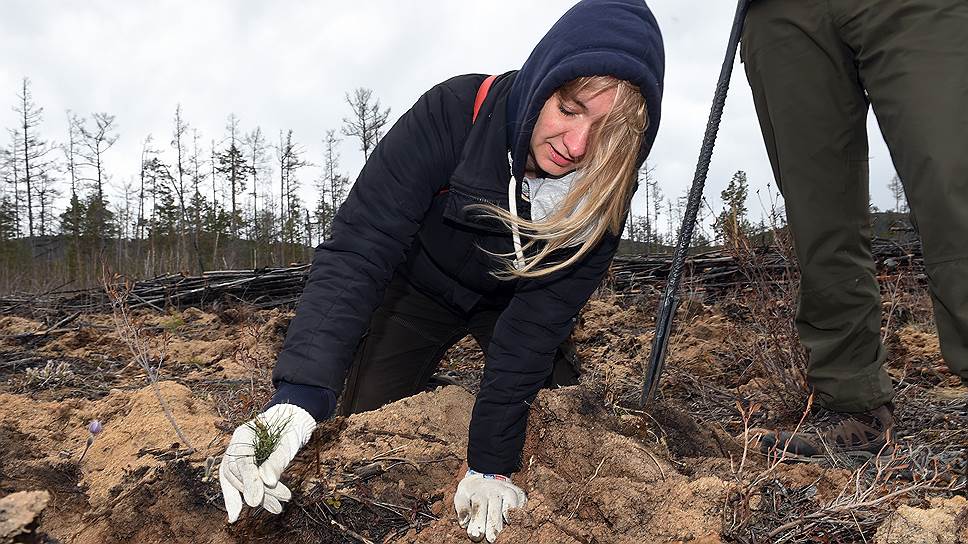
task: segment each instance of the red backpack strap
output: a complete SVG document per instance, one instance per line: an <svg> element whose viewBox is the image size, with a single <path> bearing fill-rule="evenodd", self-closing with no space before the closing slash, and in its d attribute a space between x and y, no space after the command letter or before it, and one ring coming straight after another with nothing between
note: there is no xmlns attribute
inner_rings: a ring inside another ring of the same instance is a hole
<svg viewBox="0 0 968 544"><path fill-rule="evenodd" d="M473 112L472 123L476 121L480 108L485 100L491 86L497 76L495 75L490 75L480 85L476 95ZM449 191L449 186L445 186L439 190L437 194L438 196L446 193Z"/></svg>
<svg viewBox="0 0 968 544"><path fill-rule="evenodd" d="M476 121L480 108L485 100L490 88L496 77L496 75L491 75L482 82L478 90L475 100L472 121L472 123Z"/></svg>

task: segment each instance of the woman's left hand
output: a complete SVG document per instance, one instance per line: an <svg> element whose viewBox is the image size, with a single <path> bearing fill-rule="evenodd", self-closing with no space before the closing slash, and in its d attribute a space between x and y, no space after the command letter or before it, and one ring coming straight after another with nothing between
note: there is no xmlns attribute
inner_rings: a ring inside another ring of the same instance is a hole
<svg viewBox="0 0 968 544"><path fill-rule="evenodd" d="M466 528L468 536L473 542L479 542L486 537L487 541L492 544L503 529L509 509L522 507L527 501L526 495L522 489L512 483L509 477L496 474L483 474L469 469L458 486L454 501L460 527Z"/></svg>

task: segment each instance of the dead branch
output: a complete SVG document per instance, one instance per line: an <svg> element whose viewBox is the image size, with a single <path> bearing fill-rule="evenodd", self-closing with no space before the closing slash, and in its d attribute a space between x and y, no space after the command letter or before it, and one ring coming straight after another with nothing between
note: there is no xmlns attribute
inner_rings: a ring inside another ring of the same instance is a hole
<svg viewBox="0 0 968 544"><path fill-rule="evenodd" d="M129 349L134 359L144 371L154 394L170 424L183 444L189 448L187 454L193 453L196 449L177 423L167 401L161 392L158 382L158 376L164 357L163 349L156 368L152 368L148 342L142 335L138 326L134 324L127 301L129 291L119 288L120 284L115 276L115 282L104 282L106 292L111 297L113 310L112 314L118 336Z"/></svg>

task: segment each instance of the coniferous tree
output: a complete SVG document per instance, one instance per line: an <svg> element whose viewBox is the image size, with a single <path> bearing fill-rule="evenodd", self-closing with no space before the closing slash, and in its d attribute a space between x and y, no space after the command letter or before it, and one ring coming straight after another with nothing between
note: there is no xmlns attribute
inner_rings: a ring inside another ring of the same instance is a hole
<svg viewBox="0 0 968 544"><path fill-rule="evenodd" d="M80 142L74 115L68 110L67 117L68 139L61 147L65 160L65 172L70 183L70 190L68 198L68 206L61 216L61 232L70 239L68 258L69 274L71 278L75 278L80 274L82 265L82 254L81 239L82 227L81 218L86 215L79 196L78 153Z"/></svg>
<svg viewBox="0 0 968 544"><path fill-rule="evenodd" d="M175 184L169 166L157 156L151 156L143 165L144 180L146 196L146 220L145 229L147 252L145 271L150 276L170 269L178 260L175 254L179 248L181 214L174 195ZM165 255L172 255L166 260Z"/></svg>
<svg viewBox="0 0 968 544"><path fill-rule="evenodd" d="M85 214L82 220L82 238L94 244L95 257L105 249L104 241L116 236L115 215L111 209L107 200L101 197L93 190L81 204Z"/></svg>
<svg viewBox="0 0 968 544"><path fill-rule="evenodd" d="M209 158L209 163L211 180L212 198L213 207L217 208L224 207L224 198L220 199L219 194L217 169L218 163L215 139L210 139ZM222 193L224 197L224 187Z"/></svg>
<svg viewBox="0 0 968 544"><path fill-rule="evenodd" d="M37 218L38 228L36 233L43 237L56 232L55 221L54 203L61 193L56 187L53 179L50 177L49 172L45 172L37 178L36 188L37 197L36 200L39 207Z"/></svg>
<svg viewBox="0 0 968 544"><path fill-rule="evenodd" d="M16 153L16 143L18 139L12 132L14 138L10 148L0 148L0 192L2 194L9 212L12 216L9 227L13 229L13 233L10 239L15 239L20 236L18 191L19 185L18 173L19 165Z"/></svg>
<svg viewBox="0 0 968 544"><path fill-rule="evenodd" d="M8 151L8 168L6 180L8 186L12 186L12 202L14 207L15 225L17 232L18 239L23 232L22 225L22 209L24 200L21 195L21 177L20 173L22 166L19 156L19 143L21 140L19 130L15 129L9 131L11 138L11 145Z"/></svg>
<svg viewBox="0 0 968 544"><path fill-rule="evenodd" d="M663 242L663 240L658 227L664 200L664 196L662 192L657 179L652 175L650 169L650 174L645 178L646 184L647 220L646 229L647 243L655 250L659 250Z"/></svg>
<svg viewBox="0 0 968 544"><path fill-rule="evenodd" d="M60 217L60 231L72 240L71 247L75 258L79 258L81 254L81 237L84 231L84 226L82 218L87 216L84 204L78 194L75 190L71 195L66 209L62 213ZM78 268L81 263L77 263Z"/></svg>
<svg viewBox="0 0 968 544"><path fill-rule="evenodd" d="M748 212L746 204L748 193L748 182L746 172L739 171L734 174L726 188L721 193L724 209L716 220L716 229L724 244L736 246L740 238L750 234L752 226L747 216Z"/></svg>
<svg viewBox="0 0 968 544"><path fill-rule="evenodd" d="M174 193L175 182L169 166L158 157L153 155L143 166L147 196L150 200L150 208L147 222L148 236L174 244L180 233L181 214Z"/></svg>
<svg viewBox="0 0 968 544"><path fill-rule="evenodd" d="M106 154L119 138L115 132L114 116L104 113L95 113L91 117L94 126L88 125L87 119L74 115L69 115L69 133L68 146L74 140L74 162L72 166L75 188L75 193L65 213L61 215L61 229L71 229L76 242L76 273L82 277L96 276L107 255L108 244L104 243L117 235L115 216L105 190L109 177L107 170Z"/></svg>
<svg viewBox="0 0 968 544"><path fill-rule="evenodd" d="M0 198L0 242L7 243L15 240L18 235L18 229L16 223L16 206L9 194L3 194Z"/></svg>
<svg viewBox="0 0 968 544"><path fill-rule="evenodd" d="M202 194L202 188L208 175L199 145L200 135L197 129L192 130L192 152L190 157L191 195L188 209L190 218L192 222L193 238L199 241L204 227L203 220L209 213L209 205Z"/></svg>
<svg viewBox="0 0 968 544"><path fill-rule="evenodd" d="M174 127L171 145L176 153L176 158L172 180L175 196L180 211L179 228L179 237L182 242L182 247L187 250L184 243L186 239L190 238L199 273L203 272L205 268L198 241L199 229L191 227L197 226L198 221L194 221L191 206L192 193L189 186L192 175L192 164L188 150L187 136L189 125L183 118L180 103L176 108L174 119ZM178 252L179 257L183 252Z"/></svg>
<svg viewBox="0 0 968 544"><path fill-rule="evenodd" d="M18 237L19 231L17 223L17 205L9 189L13 184L12 176L15 165L12 150L0 148L0 239L4 253L7 245Z"/></svg>
<svg viewBox="0 0 968 544"><path fill-rule="evenodd" d="M117 260L117 270L122 270L130 257L128 250L128 242L133 239L138 225L136 216L138 189L133 178L130 178L121 185L120 199L115 202L115 208L117 243L115 250L115 256Z"/></svg>
<svg viewBox="0 0 968 544"><path fill-rule="evenodd" d="M150 193L148 182L148 172L147 167L150 160L154 157L157 152L152 146L153 135L149 134L144 140L142 145L140 166L139 173L139 189L136 238L140 240L145 238L145 233L148 223L148 218L146 215L146 209L147 199Z"/></svg>
<svg viewBox="0 0 968 544"><path fill-rule="evenodd" d="M232 230L234 225L237 226L239 221L233 221L234 217L224 205L224 199L219 199L218 182L218 153L215 146L216 141L212 140L210 149L211 155L210 173L212 181L212 203L208 206L203 222L205 231L214 237L212 248L212 258L214 263L218 257L219 243L228 235L238 238L237 233ZM244 166L244 156L242 164Z"/></svg>
<svg viewBox="0 0 968 544"><path fill-rule="evenodd" d="M218 164L215 170L224 177L228 184L229 201L230 231L234 236L239 237L239 227L242 222L242 210L240 201L246 190L246 179L252 176L255 165L249 162L242 149L237 117L234 114L229 116L227 127L228 136L224 150L216 154Z"/></svg>

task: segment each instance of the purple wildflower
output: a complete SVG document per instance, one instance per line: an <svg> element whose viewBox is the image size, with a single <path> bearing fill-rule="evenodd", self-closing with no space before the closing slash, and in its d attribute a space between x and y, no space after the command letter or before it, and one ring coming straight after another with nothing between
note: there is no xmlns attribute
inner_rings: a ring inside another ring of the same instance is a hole
<svg viewBox="0 0 968 544"><path fill-rule="evenodd" d="M89 449L93 443L96 436L103 430L103 424L97 419L90 421L87 427L89 434L87 438L85 447L78 461L80 463L84 458Z"/></svg>
<svg viewBox="0 0 968 544"><path fill-rule="evenodd" d="M95 419L88 424L87 429L92 436L96 436L102 431L103 427L100 421Z"/></svg>

